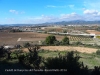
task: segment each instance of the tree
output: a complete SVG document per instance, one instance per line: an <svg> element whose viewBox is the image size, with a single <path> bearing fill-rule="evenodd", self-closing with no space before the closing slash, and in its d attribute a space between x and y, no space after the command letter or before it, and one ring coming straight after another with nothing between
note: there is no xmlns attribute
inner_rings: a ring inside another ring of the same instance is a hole
<svg viewBox="0 0 100 75"><path fill-rule="evenodd" d="M45 43L48 45L53 45L55 41L57 41L55 36L51 35L47 37L46 38Z"/></svg>
<svg viewBox="0 0 100 75"><path fill-rule="evenodd" d="M67 33L67 30L64 30L61 32L66 33Z"/></svg>
<svg viewBox="0 0 100 75"><path fill-rule="evenodd" d="M79 57L76 53L76 56L74 56L74 52L72 51L70 52L68 52L67 55L63 56L59 54L59 57L50 58L50 57L45 60L47 61L44 61L44 64L47 69L66 69L67 71L65 72L69 75L88 75L88 70L87 66L84 66L83 62L81 62L83 63L79 62L80 56ZM66 75L66 74L65 73L65 75Z"/></svg>
<svg viewBox="0 0 100 75"><path fill-rule="evenodd" d="M24 42L24 47L26 47L26 48L30 46L30 43L26 42L25 44Z"/></svg>
<svg viewBox="0 0 100 75"><path fill-rule="evenodd" d="M17 29L13 29L11 30L9 31L14 33L17 32L23 32L21 30Z"/></svg>
<svg viewBox="0 0 100 75"><path fill-rule="evenodd" d="M37 46L32 46L34 47L30 47L28 48L29 52L29 63L32 64L33 64L34 68L40 69L39 68L41 61L41 56L38 55L38 49L41 47Z"/></svg>
<svg viewBox="0 0 100 75"><path fill-rule="evenodd" d="M91 75L100 75L100 66L94 66L94 70L92 71Z"/></svg>
<svg viewBox="0 0 100 75"><path fill-rule="evenodd" d="M68 37L64 37L61 42L61 45L69 45L69 38Z"/></svg>
<svg viewBox="0 0 100 75"><path fill-rule="evenodd" d="M58 41L54 41L54 45L57 46L61 45L60 44L60 42Z"/></svg>
<svg viewBox="0 0 100 75"><path fill-rule="evenodd" d="M12 52L11 52L9 48L7 51L7 59L11 59L11 56L10 56Z"/></svg>
<svg viewBox="0 0 100 75"><path fill-rule="evenodd" d="M0 49L0 57L6 57L7 59L11 59L11 56L10 56L12 52L11 52L9 48L7 49L4 48L4 46L1 46Z"/></svg>
<svg viewBox="0 0 100 75"><path fill-rule="evenodd" d="M96 53L98 55L100 55L100 50L97 50Z"/></svg>
<svg viewBox="0 0 100 75"><path fill-rule="evenodd" d="M7 51L5 50L4 46L1 46L0 49L0 57L4 57L5 56Z"/></svg>

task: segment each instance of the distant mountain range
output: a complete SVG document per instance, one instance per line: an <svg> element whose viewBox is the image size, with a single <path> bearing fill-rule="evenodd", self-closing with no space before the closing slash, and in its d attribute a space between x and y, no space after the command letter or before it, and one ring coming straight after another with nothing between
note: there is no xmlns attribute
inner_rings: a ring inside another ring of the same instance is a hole
<svg viewBox="0 0 100 75"><path fill-rule="evenodd" d="M0 24L0 26L40 26L53 25L90 25L95 24L100 25L100 21L89 21L79 20L75 20L73 21L68 21L54 22L49 22L38 24Z"/></svg>
<svg viewBox="0 0 100 75"><path fill-rule="evenodd" d="M76 20L72 21L64 21L58 22L46 23L42 23L45 24L58 25L80 25L93 24L99 24L100 26L100 21L89 21L79 20Z"/></svg>

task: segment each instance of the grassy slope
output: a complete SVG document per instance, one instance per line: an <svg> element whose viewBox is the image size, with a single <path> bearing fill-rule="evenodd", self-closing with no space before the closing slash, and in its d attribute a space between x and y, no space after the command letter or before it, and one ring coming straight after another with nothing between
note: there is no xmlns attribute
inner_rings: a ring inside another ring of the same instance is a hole
<svg viewBox="0 0 100 75"><path fill-rule="evenodd" d="M29 75L27 74L31 75L31 73L27 72L22 73L24 72L17 73L19 72L5 72L5 69L25 69L25 67L24 67L20 64L19 64L17 59L11 60L7 61L9 60L5 61L7 60L2 61L0 58L0 75L3 75L1 74L6 75L19 75L17 74L22 75ZM81 55L80 62L84 61L83 62L86 66L87 64L89 69L93 69L94 66L100 66L100 62L99 64L100 60L100 55L96 55L95 53L91 54L83 53L76 52L80 57ZM41 50L40 52L39 50L39 55L45 57L45 58L50 57L54 57L58 56L59 51L52 51L46 50L48 51L44 50L46 51ZM63 51L60 52L61 55L64 55L68 52ZM16 58L16 56L12 54L13 58L15 56Z"/></svg>
<svg viewBox="0 0 100 75"><path fill-rule="evenodd" d="M19 71L13 71L16 70L25 70L27 68L25 67L20 64L19 64L17 59L13 60L9 60L3 59L4 60L0 59L0 75L33 75L35 73L31 72L27 72L23 71L25 72Z"/></svg>
<svg viewBox="0 0 100 75"><path fill-rule="evenodd" d="M100 60L100 55L96 55L95 53L91 54L83 53L79 53L78 51L78 55L82 58L80 58L80 62L84 61L82 62L86 65L88 65L88 68L93 69L95 65L96 66L100 66L100 62L99 64ZM58 53L58 51L52 51L46 50L48 51L40 51L39 54L40 56L47 57L54 57L58 56L59 51ZM60 52L61 53L59 54L64 55L68 52L62 51Z"/></svg>

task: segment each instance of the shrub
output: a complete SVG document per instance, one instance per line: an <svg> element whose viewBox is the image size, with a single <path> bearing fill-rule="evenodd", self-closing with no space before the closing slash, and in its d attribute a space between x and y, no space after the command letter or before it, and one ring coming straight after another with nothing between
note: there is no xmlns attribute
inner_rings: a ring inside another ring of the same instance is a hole
<svg viewBox="0 0 100 75"><path fill-rule="evenodd" d="M98 55L100 55L100 50L97 50L96 53Z"/></svg>
<svg viewBox="0 0 100 75"><path fill-rule="evenodd" d="M64 37L61 42L61 45L69 45L69 38L68 37Z"/></svg>
<svg viewBox="0 0 100 75"><path fill-rule="evenodd" d="M54 41L54 45L57 46L61 45L60 44L60 42L58 41Z"/></svg>
<svg viewBox="0 0 100 75"><path fill-rule="evenodd" d="M47 45L45 41L42 41L42 45Z"/></svg>
<svg viewBox="0 0 100 75"><path fill-rule="evenodd" d="M56 42L56 37L52 35L51 35L47 37L46 38L45 43L48 45L53 45L54 43L55 40Z"/></svg>
<svg viewBox="0 0 100 75"><path fill-rule="evenodd" d="M30 43L27 42L26 44L25 42L23 46L27 48L28 47L30 46Z"/></svg>
<svg viewBox="0 0 100 75"><path fill-rule="evenodd" d="M79 42L75 42L72 44L77 45L82 45L82 43L78 41Z"/></svg>
<svg viewBox="0 0 100 75"><path fill-rule="evenodd" d="M59 57L50 58L50 57L46 59L45 63L44 61L44 66L48 69L67 69L67 73L71 73L68 75L86 75L88 72L88 68L84 66L83 62L81 63L79 62L80 56L76 55L77 56L74 56L74 52L72 51L70 52L68 52L67 55L63 56L59 54ZM82 74L83 73L85 74Z"/></svg>

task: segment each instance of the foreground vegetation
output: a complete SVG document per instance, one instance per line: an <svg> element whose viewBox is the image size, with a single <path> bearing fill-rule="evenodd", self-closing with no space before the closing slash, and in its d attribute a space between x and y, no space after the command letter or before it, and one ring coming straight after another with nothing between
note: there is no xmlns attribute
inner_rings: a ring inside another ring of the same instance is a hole
<svg viewBox="0 0 100 75"><path fill-rule="evenodd" d="M95 65L98 63L96 62L95 61L95 60L99 60L97 61L99 62L100 57L98 53L100 52L98 50L97 54L93 53L95 54L85 54L84 52L84 54L77 52L72 52L74 51L69 52L61 51L63 52L56 51L52 52L54 51L45 50L47 51L42 50L38 50L41 48L38 46L31 46L29 47L28 48L29 52L27 53L23 52L20 48L16 50L13 52L7 51L2 47L0 47L0 75L13 75L13 73L16 75L28 75L26 74L30 75L35 74L42 75L46 74L44 75L50 75L52 74L59 75L57 74L62 75L98 75L100 74L100 70L99 66ZM22 69L26 70L25 69L29 70L30 69L34 71L27 71L26 73L26 71L22 73L23 72L18 70L22 70ZM92 69L94 65L94 69L92 70L88 69L91 67L91 62L92 64ZM32 69L38 70L40 71L35 71ZM46 70L51 70L53 71L44 71ZM14 68L17 71L15 72L14 72ZM56 73L54 70L57 70ZM90 67L87 66L89 65ZM41 69L42 71L39 70Z"/></svg>

